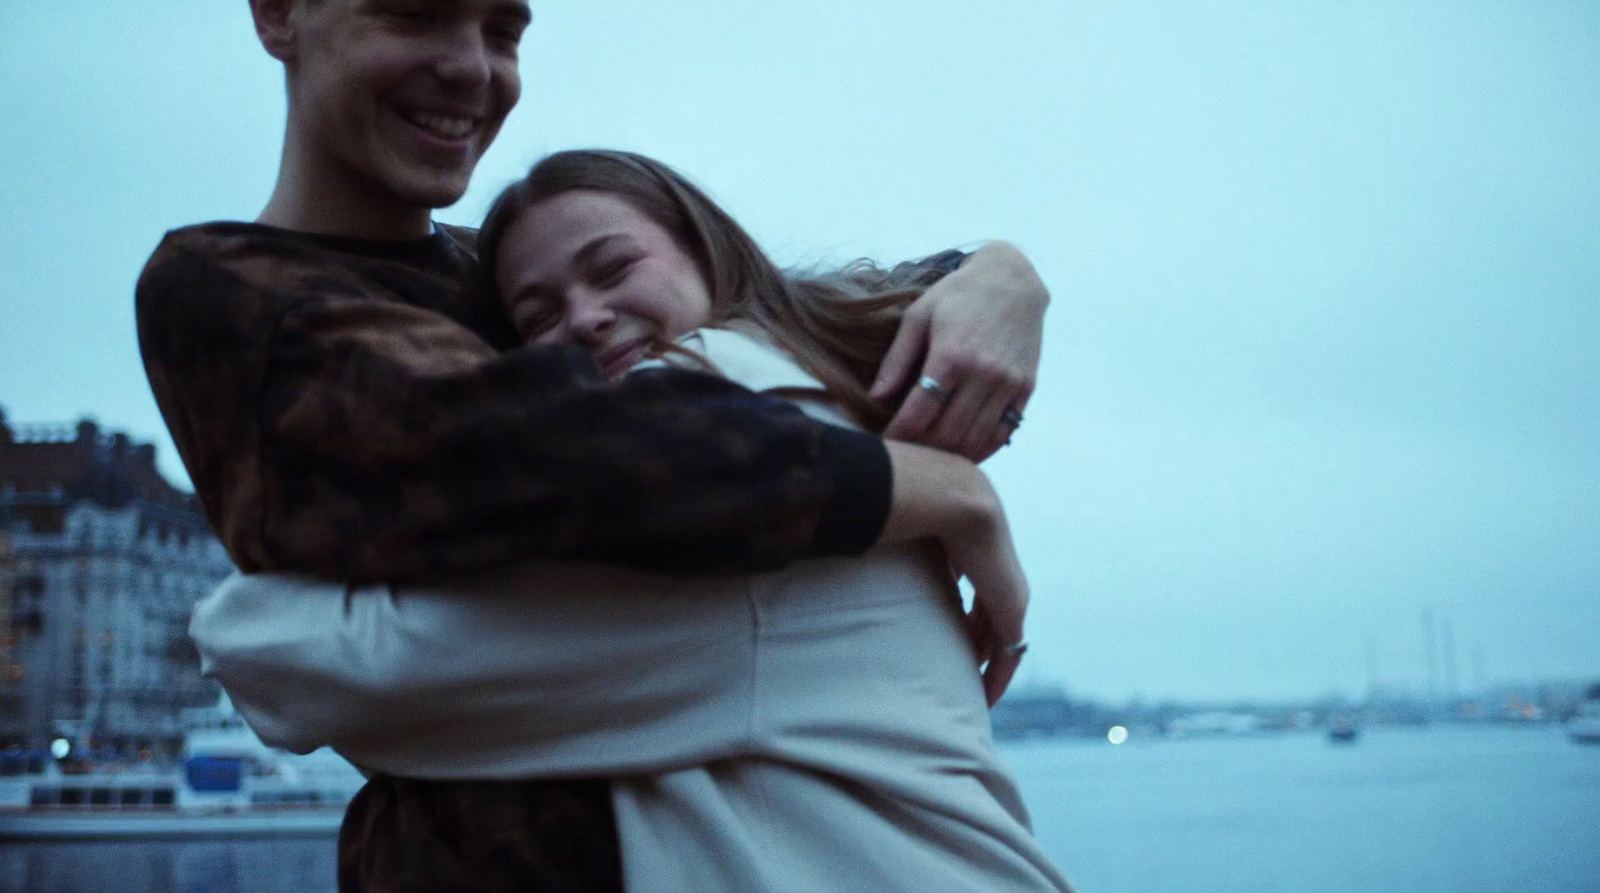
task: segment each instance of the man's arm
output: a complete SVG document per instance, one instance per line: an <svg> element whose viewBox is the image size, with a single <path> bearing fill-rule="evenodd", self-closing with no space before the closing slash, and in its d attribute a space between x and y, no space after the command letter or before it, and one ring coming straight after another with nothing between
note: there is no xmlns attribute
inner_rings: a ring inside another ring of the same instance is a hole
<svg viewBox="0 0 1600 893"><path fill-rule="evenodd" d="M329 305L290 315L273 347L273 374L264 389L262 446L266 466L313 470L324 491L283 489L266 522L281 537L266 544L291 558L321 554L316 564L331 571L345 555L352 562L339 577L397 579L538 557L620 564L666 571L705 572L771 569L801 556L860 553L873 539L887 510L888 465L880 442L815 423L789 407L714 376L661 368L607 383L581 348L531 349L473 357L470 343L428 345L429 364L465 359L459 369L418 369L418 358L386 350L387 323L370 320L371 308ZM330 544L324 531L330 522L348 537ZM426 323L409 318L398 323L413 331ZM388 313L410 317L416 311L395 307Z"/></svg>
<svg viewBox="0 0 1600 893"><path fill-rule="evenodd" d="M341 291L336 276L308 282L303 294L285 296L236 268L157 254L139 286L139 332L153 388L213 523L243 571L290 571L337 579L420 579L545 557L694 573L767 570L803 556L860 553L879 535L890 499L890 465L878 438L812 421L784 401L761 397L717 377L657 369L608 384L579 349L520 350L500 355L472 333L437 313Z"/></svg>

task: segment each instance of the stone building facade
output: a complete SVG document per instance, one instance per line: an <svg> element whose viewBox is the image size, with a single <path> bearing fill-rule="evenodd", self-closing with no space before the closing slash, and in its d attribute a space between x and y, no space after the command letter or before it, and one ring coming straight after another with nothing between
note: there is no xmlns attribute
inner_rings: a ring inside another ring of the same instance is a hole
<svg viewBox="0 0 1600 893"><path fill-rule="evenodd" d="M156 469L154 446L135 443L123 434L105 434L94 424L13 426L0 413L0 529L10 542L0 559L0 748L44 749L58 737L101 753L174 755L181 746L180 710L216 701L218 688L200 675L198 657L186 633L191 606L233 569L194 497L173 487Z"/></svg>
<svg viewBox="0 0 1600 893"><path fill-rule="evenodd" d="M22 670L13 657L17 642L12 623L12 596L17 566L16 556L4 526L0 526L0 724L5 722L7 697L15 683L20 681Z"/></svg>

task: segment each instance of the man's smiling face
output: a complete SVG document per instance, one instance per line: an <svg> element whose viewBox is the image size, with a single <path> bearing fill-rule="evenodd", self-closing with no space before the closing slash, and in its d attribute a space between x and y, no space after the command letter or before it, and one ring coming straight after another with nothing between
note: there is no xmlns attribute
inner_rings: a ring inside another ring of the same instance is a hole
<svg viewBox="0 0 1600 893"><path fill-rule="evenodd" d="M302 0L295 14L293 58L289 58L292 150L306 154L303 160L331 175L351 177L406 204L436 208L455 203L465 191L472 172L521 95L517 48L531 15L526 0Z"/></svg>

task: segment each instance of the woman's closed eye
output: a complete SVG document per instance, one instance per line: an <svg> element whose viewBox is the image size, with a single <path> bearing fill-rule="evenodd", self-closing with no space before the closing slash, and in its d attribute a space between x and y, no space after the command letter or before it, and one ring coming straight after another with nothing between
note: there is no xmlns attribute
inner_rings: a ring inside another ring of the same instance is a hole
<svg viewBox="0 0 1600 893"><path fill-rule="evenodd" d="M590 285L599 288L613 287L625 280L639 259L636 255L622 255L598 260L589 267L586 273Z"/></svg>
<svg viewBox="0 0 1600 893"><path fill-rule="evenodd" d="M513 315L516 328L526 342L552 331L559 323L562 315L559 301L529 298L519 302Z"/></svg>

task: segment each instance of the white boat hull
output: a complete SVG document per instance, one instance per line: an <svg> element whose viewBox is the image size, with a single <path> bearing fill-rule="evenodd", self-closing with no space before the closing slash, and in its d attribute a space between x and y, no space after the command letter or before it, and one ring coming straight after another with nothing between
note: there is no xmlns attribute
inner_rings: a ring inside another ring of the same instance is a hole
<svg viewBox="0 0 1600 893"><path fill-rule="evenodd" d="M0 839L118 839L290 836L331 836L337 834L343 817L343 808L276 810L248 810L223 812L153 811L98 811L34 810L0 811Z"/></svg>

